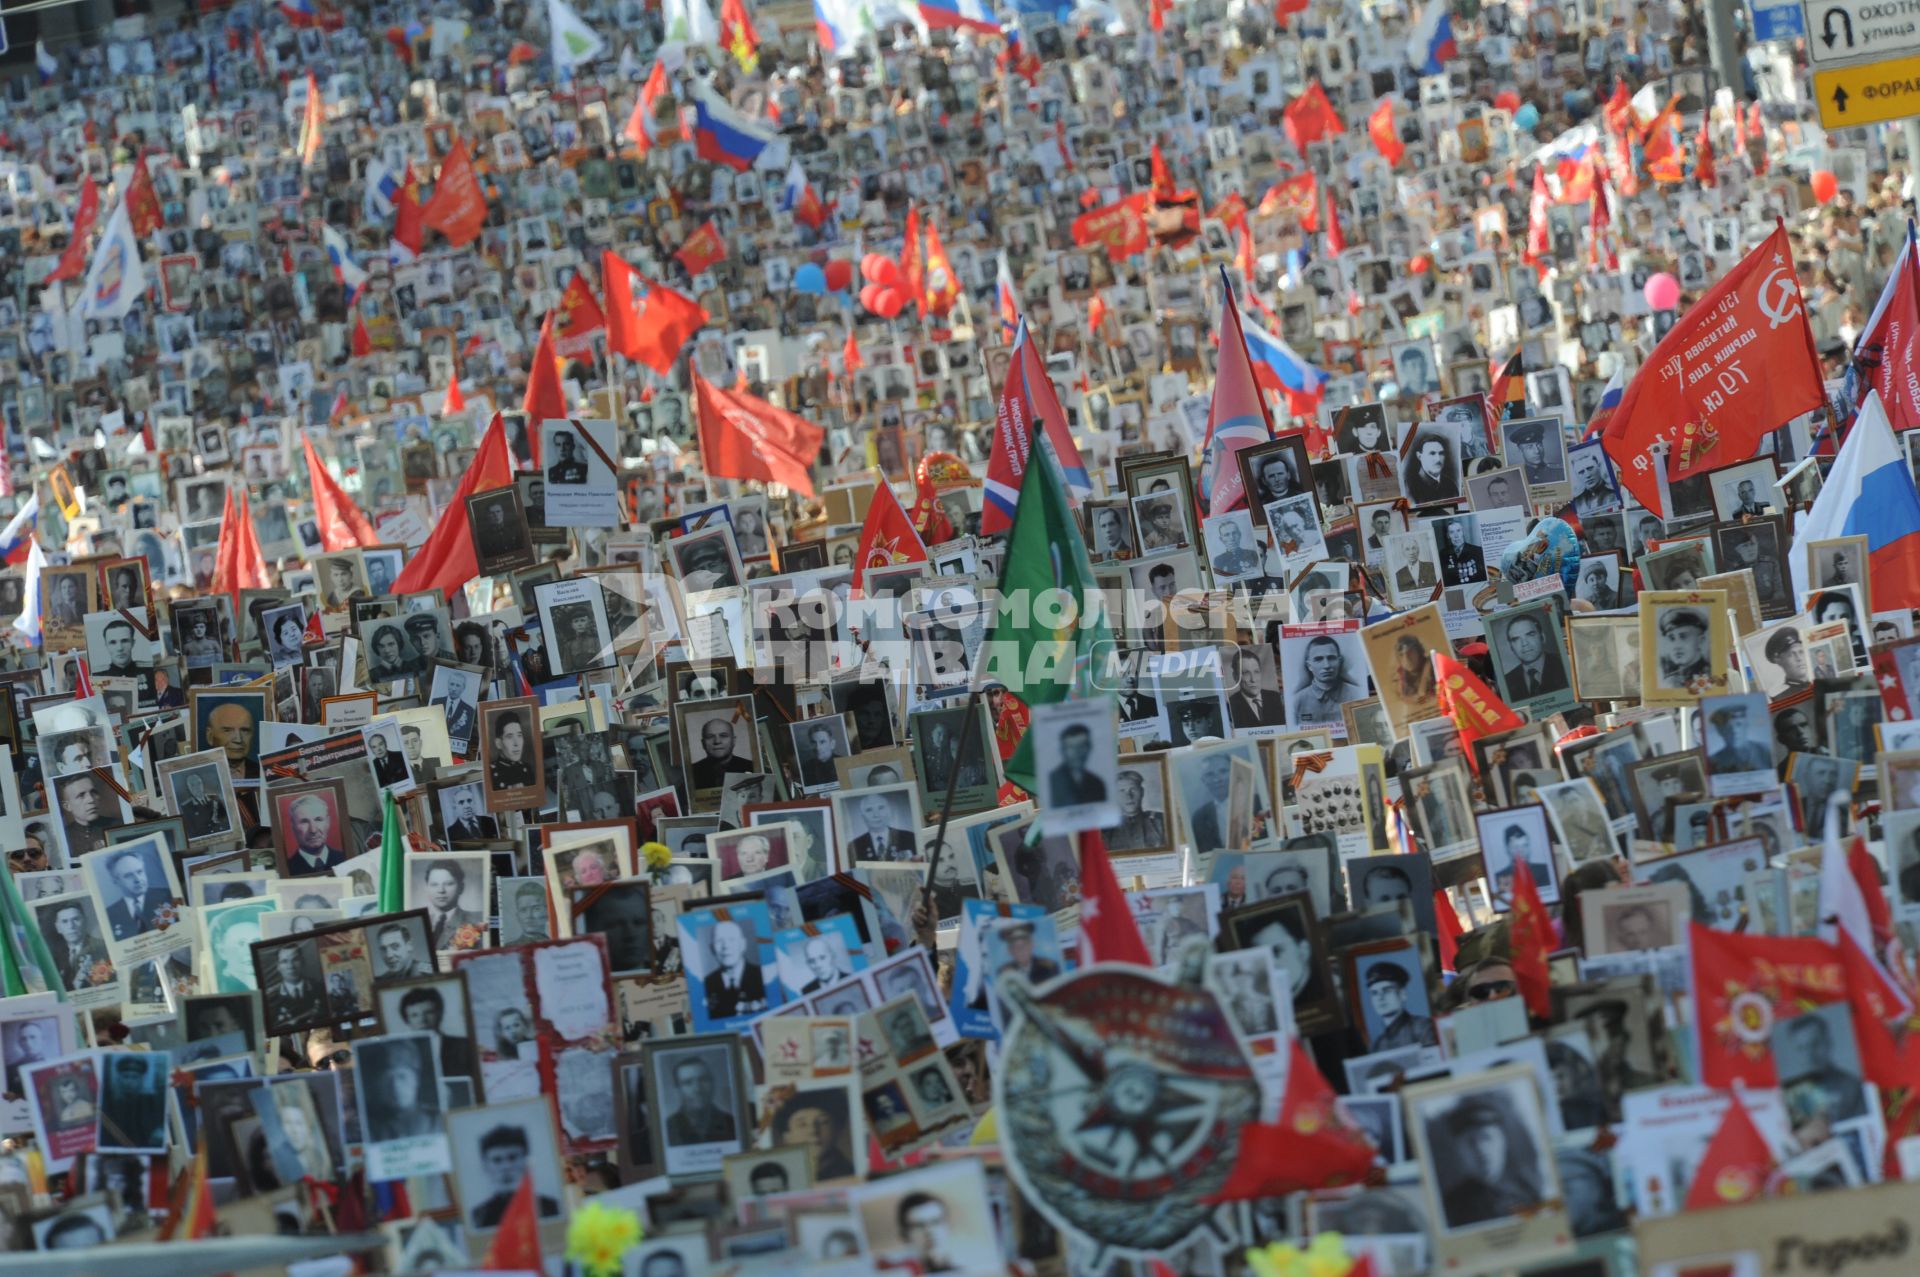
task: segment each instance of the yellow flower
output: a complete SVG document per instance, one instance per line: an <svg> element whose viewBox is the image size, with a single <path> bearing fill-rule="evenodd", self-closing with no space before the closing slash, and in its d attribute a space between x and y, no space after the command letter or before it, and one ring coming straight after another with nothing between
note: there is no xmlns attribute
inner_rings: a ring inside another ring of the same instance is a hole
<svg viewBox="0 0 1920 1277"><path fill-rule="evenodd" d="M1275 1242L1264 1248L1248 1249L1246 1258L1255 1277L1345 1277L1353 1263L1345 1251L1343 1240L1338 1232L1325 1232L1315 1236L1309 1248L1303 1252L1289 1242Z"/></svg>
<svg viewBox="0 0 1920 1277"><path fill-rule="evenodd" d="M641 1240L643 1231L637 1215L631 1211L608 1207L598 1202L589 1201L574 1213L567 1232L566 1258L580 1265L589 1277L611 1277L621 1271L623 1254Z"/></svg>
<svg viewBox="0 0 1920 1277"><path fill-rule="evenodd" d="M657 872L664 869L671 863L672 853L666 844L657 841L644 843L640 849L645 865L650 871Z"/></svg>

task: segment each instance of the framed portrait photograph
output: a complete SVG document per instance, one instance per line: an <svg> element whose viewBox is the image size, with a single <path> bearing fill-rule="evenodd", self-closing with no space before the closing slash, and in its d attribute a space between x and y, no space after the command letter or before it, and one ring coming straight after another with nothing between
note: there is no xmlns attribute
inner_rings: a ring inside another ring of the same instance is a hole
<svg viewBox="0 0 1920 1277"><path fill-rule="evenodd" d="M889 785L873 785L853 792L837 791L831 797L842 862L851 866L864 861L918 861L921 857L918 834L924 823L919 808L917 786L912 782L901 782Z"/></svg>
<svg viewBox="0 0 1920 1277"><path fill-rule="evenodd" d="M183 821L190 848L197 850L214 848L231 843L237 846L240 833L233 817L238 808L225 749L211 749L159 761L157 765L157 786L167 801L169 810Z"/></svg>
<svg viewBox="0 0 1920 1277"><path fill-rule="evenodd" d="M338 777L295 784L277 785L269 789L266 796L271 803L274 851L282 874L287 877L328 876L360 851L348 848L351 839L346 782Z"/></svg>
<svg viewBox="0 0 1920 1277"><path fill-rule="evenodd" d="M1496 912L1507 912L1512 906L1512 881L1517 863L1526 863L1544 904L1559 902L1559 880L1551 846L1546 807L1537 804L1476 813L1475 817L1486 879L1491 887L1491 903Z"/></svg>
<svg viewBox="0 0 1920 1277"><path fill-rule="evenodd" d="M1381 706L1396 737L1406 735L1412 723L1439 716L1438 694L1430 652L1449 650L1450 642L1439 606L1431 603L1365 627L1360 632L1360 642Z"/></svg>
<svg viewBox="0 0 1920 1277"><path fill-rule="evenodd" d="M1309 894L1303 892L1270 899L1227 911L1221 918L1222 931L1232 949L1269 949L1284 977L1296 1025L1303 1036L1340 1027L1344 1022L1338 992L1334 987Z"/></svg>
<svg viewBox="0 0 1920 1277"><path fill-rule="evenodd" d="M182 929L184 900L168 845L159 834L148 834L139 839L97 851L78 862L106 927L107 947L116 967L126 968L176 950L186 938Z"/></svg>
<svg viewBox="0 0 1920 1277"><path fill-rule="evenodd" d="M1402 492L1414 506L1449 504L1460 500L1463 495L1458 439L1451 432L1437 423L1426 423L1409 431L1401 453L1400 468Z"/></svg>
<svg viewBox="0 0 1920 1277"><path fill-rule="evenodd" d="M1715 518L1724 522L1780 512L1780 498L1776 485L1778 470L1772 457L1760 457L1752 460L1714 470L1708 477Z"/></svg>
<svg viewBox="0 0 1920 1277"><path fill-rule="evenodd" d="M778 975L771 914L765 901L752 900L715 908L683 910L676 921L691 1019L699 1031L736 1027L787 1001Z"/></svg>
<svg viewBox="0 0 1920 1277"><path fill-rule="evenodd" d="M426 911L430 942L435 952L484 948L489 938L487 909L492 859L489 853L438 852L413 854L406 857L405 908Z"/></svg>
<svg viewBox="0 0 1920 1277"><path fill-rule="evenodd" d="M1349 991L1349 1015L1352 1023L1360 1030L1370 1052L1407 1047L1435 1047L1440 1043L1431 1001L1430 984L1420 948L1407 937L1361 944L1342 952L1344 984Z"/></svg>
<svg viewBox="0 0 1920 1277"><path fill-rule="evenodd" d="M536 1222L560 1219L565 1195L551 1102L543 1095L454 1110L446 1116L447 1139L453 1154L456 1197L468 1228L479 1235L499 1228L523 1180L531 1174Z"/></svg>
<svg viewBox="0 0 1920 1277"><path fill-rule="evenodd" d="M649 1111L662 1172L676 1180L718 1179L727 1156L741 1152L751 1128L748 1105L748 1078L741 1039L732 1033L713 1033L642 1042L640 1054L648 1085Z"/></svg>
<svg viewBox="0 0 1920 1277"><path fill-rule="evenodd" d="M1686 881L1670 881L1581 893L1580 898L1585 942L1588 952L1597 955L1628 953L1667 948L1684 942L1687 925L1692 917Z"/></svg>
<svg viewBox="0 0 1920 1277"><path fill-rule="evenodd" d="M1677 805L1698 802L1708 795L1708 784L1704 759L1699 750L1653 756L1626 765L1624 778L1636 816L1636 824L1640 838L1665 843L1675 842Z"/></svg>
<svg viewBox="0 0 1920 1277"><path fill-rule="evenodd" d="M716 807L719 793L731 777L761 773L766 770L761 764L753 698L749 696L722 696L701 701L681 702L672 708L689 794L696 809Z"/></svg>
<svg viewBox="0 0 1920 1277"><path fill-rule="evenodd" d="M959 697L916 710L909 718L910 750L923 816L936 821L951 785L953 818L968 815L995 807L1001 779L998 754L991 744L993 732L987 703L972 704ZM969 712L974 718L970 728L967 722ZM965 751L961 749L963 738L967 738Z"/></svg>
<svg viewBox="0 0 1920 1277"><path fill-rule="evenodd" d="M534 593L550 670L556 676L576 674L613 665L613 637L603 583L594 577L575 577L536 585Z"/></svg>
<svg viewBox="0 0 1920 1277"><path fill-rule="evenodd" d="M532 566L537 560L524 507L516 485L507 485L467 497L467 513L479 574L490 576Z"/></svg>
<svg viewBox="0 0 1920 1277"><path fill-rule="evenodd" d="M1648 705L1689 704L1702 695L1727 691L1732 636L1725 591L1664 591L1642 591L1640 601L1641 700Z"/></svg>
<svg viewBox="0 0 1920 1277"><path fill-rule="evenodd" d="M1528 1063L1513 1063L1458 1078L1411 1084L1403 1089L1407 1122L1421 1166L1436 1252L1450 1265L1483 1252L1488 1234L1498 1233L1503 1262L1515 1262L1517 1256L1552 1253L1568 1234L1558 1173L1536 1074Z"/></svg>
<svg viewBox="0 0 1920 1277"><path fill-rule="evenodd" d="M1720 572L1751 571L1762 620L1774 620L1794 614L1794 597L1787 557L1791 537L1784 515L1750 517L1737 523L1716 525L1712 530L1715 563Z"/></svg>
<svg viewBox="0 0 1920 1277"><path fill-rule="evenodd" d="M529 696L487 702L481 706L479 736L481 760L485 777L486 808L490 811L499 812L543 807L546 793L543 752L539 724L539 697Z"/></svg>
<svg viewBox="0 0 1920 1277"><path fill-rule="evenodd" d="M1234 456L1242 477L1252 522L1267 526L1266 508L1300 495L1309 498L1308 510L1314 527L1320 524L1320 512L1312 478L1311 463L1304 433L1295 433L1239 450Z"/></svg>
<svg viewBox="0 0 1920 1277"><path fill-rule="evenodd" d="M364 1150L370 1174L393 1178L414 1174L442 1174L453 1169L440 1098L440 1073L434 1036L427 1033L398 1033L355 1041L351 1045ZM493 1105L477 1112L498 1112ZM546 1111L545 1099L537 1103Z"/></svg>

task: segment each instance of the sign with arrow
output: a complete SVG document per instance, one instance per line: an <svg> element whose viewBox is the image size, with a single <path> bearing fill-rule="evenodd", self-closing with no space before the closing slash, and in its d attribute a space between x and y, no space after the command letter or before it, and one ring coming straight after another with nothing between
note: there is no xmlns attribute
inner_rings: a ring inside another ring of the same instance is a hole
<svg viewBox="0 0 1920 1277"><path fill-rule="evenodd" d="M1823 127L1831 131L1920 116L1920 55L1816 70L1812 79Z"/></svg>
<svg viewBox="0 0 1920 1277"><path fill-rule="evenodd" d="M1806 43L1811 63L1817 67L1868 58L1883 59L1920 51L1920 8L1904 0L1804 0Z"/></svg>

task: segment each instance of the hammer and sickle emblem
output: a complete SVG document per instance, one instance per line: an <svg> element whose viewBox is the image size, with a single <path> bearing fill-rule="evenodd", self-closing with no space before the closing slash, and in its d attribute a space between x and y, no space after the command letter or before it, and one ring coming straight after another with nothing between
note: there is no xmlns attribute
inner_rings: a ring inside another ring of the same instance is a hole
<svg viewBox="0 0 1920 1277"><path fill-rule="evenodd" d="M1776 329L1783 323L1800 313L1800 295L1791 277L1781 278L1788 268L1781 266L1773 269L1763 282L1757 298L1758 304L1770 322L1770 329Z"/></svg>

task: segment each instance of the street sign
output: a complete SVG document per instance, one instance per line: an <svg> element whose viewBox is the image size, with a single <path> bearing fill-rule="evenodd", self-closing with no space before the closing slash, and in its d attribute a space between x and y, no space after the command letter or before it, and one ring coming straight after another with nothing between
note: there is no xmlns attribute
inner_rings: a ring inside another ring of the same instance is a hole
<svg viewBox="0 0 1920 1277"><path fill-rule="evenodd" d="M1920 55L1814 71L1814 94L1819 107L1823 128L1834 130L1920 116Z"/></svg>
<svg viewBox="0 0 1920 1277"><path fill-rule="evenodd" d="M1883 59L1920 50L1920 12L1900 0L1803 0L1808 54L1815 67L1869 57Z"/></svg>
<svg viewBox="0 0 1920 1277"><path fill-rule="evenodd" d="M1750 9L1754 39L1761 41L1790 41L1804 36L1806 28L1799 0L1751 0Z"/></svg>

